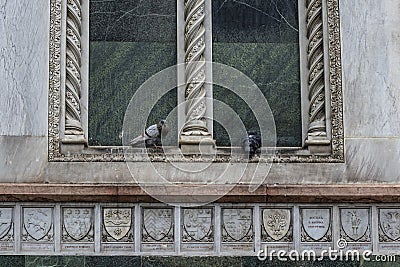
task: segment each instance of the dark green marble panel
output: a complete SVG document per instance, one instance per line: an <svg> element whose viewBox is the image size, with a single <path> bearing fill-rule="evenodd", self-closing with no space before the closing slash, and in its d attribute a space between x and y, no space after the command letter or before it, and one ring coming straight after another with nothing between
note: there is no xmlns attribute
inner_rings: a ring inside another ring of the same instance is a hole
<svg viewBox="0 0 400 267"><path fill-rule="evenodd" d="M90 41L111 41L144 42L175 42L176 38L176 28L170 25L176 26L176 0L153 0L149 1L137 0L114 0L110 1L98 0L90 0Z"/></svg>
<svg viewBox="0 0 400 267"><path fill-rule="evenodd" d="M8 267L12 266L16 267L21 266L25 266L25 257L23 256L0 256L0 267Z"/></svg>
<svg viewBox="0 0 400 267"><path fill-rule="evenodd" d="M205 267L209 266L218 267L222 267L226 266L233 267L241 267L241 257L142 257L142 267L175 267L188 266L193 267L198 266Z"/></svg>
<svg viewBox="0 0 400 267"><path fill-rule="evenodd" d="M297 1L287 0L213 0L213 61L231 66L241 71L254 81L266 97L275 118L278 146L301 146L301 117L299 43ZM259 128L254 116L245 115L251 113L245 104L238 104L237 100L226 94L225 90L216 87L214 91L214 97L232 107L244 121L247 130L252 131ZM229 145L226 134L219 135L220 127L216 125L215 134L218 145Z"/></svg>
<svg viewBox="0 0 400 267"><path fill-rule="evenodd" d="M88 256L86 257L85 258L85 267L116 267L131 266L129 267L141 266L141 258L138 256Z"/></svg>
<svg viewBox="0 0 400 267"><path fill-rule="evenodd" d="M143 1L139 0L115 0L111 1L95 0L90 0L90 51L89 82L89 145L121 145L120 135L125 112L130 100L140 85L153 75L166 68L176 64L176 1L172 0ZM168 113L176 106L176 92L172 92L170 95L166 96L167 100L161 102L156 105L156 112L150 113L149 124L153 124L161 118L165 118Z"/></svg>
<svg viewBox="0 0 400 267"><path fill-rule="evenodd" d="M26 256L25 259L26 267L43 267L47 266L58 267L83 267L84 265L84 257L82 256Z"/></svg>
<svg viewBox="0 0 400 267"><path fill-rule="evenodd" d="M213 28L213 42L251 43L298 43L298 8L297 1L289 0L212 0Z"/></svg>

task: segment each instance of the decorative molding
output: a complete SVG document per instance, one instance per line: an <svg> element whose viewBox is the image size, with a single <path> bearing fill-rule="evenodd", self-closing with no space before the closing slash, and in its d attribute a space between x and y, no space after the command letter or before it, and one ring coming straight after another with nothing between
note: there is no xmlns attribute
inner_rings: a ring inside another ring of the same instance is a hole
<svg viewBox="0 0 400 267"><path fill-rule="evenodd" d="M50 8L51 12L50 17L50 37L49 50L50 54L49 67L50 78L49 83L49 115L48 120L49 128L48 132L49 138L48 151L49 161L78 162L121 162L126 160L121 148L117 153L113 153L108 150L97 151L93 149L84 153L61 153L60 138L64 133L64 129L61 129L62 125L62 110L61 95L61 60L63 51L61 51L62 25L62 0L50 0ZM330 154L322 155L312 155L307 151L297 151L295 155L283 154L279 153L267 159L252 159L251 162L265 161L280 162L306 162L311 163L328 162L337 163L344 162L343 108L342 87L341 49L340 30L339 0L326 0L327 14L328 44L329 80L329 87L331 118L331 140L330 144L332 148ZM137 156L131 161L143 161L144 159L154 161L161 161L170 160L170 155L167 160L165 155L153 154L148 157ZM191 158L176 157L175 161L203 161L201 157L195 159ZM217 156L215 162L225 162L232 161L231 158L224 156ZM198 3L204 3L204 1L192 1ZM82 77L83 80L89 77ZM204 160L209 161L209 157ZM315 1L308 0L310 3ZM198 23L196 19L194 22Z"/></svg>
<svg viewBox="0 0 400 267"><path fill-rule="evenodd" d="M49 90L48 129L48 151L49 149L48 156L50 162L62 158L59 141L60 141L61 109L61 51L62 9L62 0L51 0L50 5L50 29L49 58Z"/></svg>
<svg viewBox="0 0 400 267"><path fill-rule="evenodd" d="M331 125L332 136L331 141L332 148L331 157L340 161L344 162L344 136L343 113L342 75L341 50L340 23L340 17L339 0L327 0L327 13L328 35L329 77L330 105Z"/></svg>
<svg viewBox="0 0 400 267"><path fill-rule="evenodd" d="M64 143L81 144L85 144L84 135L81 118L81 102L82 78L81 74L82 46L81 42L82 36L82 9L81 0L67 0L66 31L66 45L65 70L66 74L65 87L65 136Z"/></svg>

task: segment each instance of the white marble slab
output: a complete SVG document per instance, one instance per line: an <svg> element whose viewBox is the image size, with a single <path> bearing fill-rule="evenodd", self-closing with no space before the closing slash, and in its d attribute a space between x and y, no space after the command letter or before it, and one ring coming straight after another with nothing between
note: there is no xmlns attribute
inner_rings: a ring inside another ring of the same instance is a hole
<svg viewBox="0 0 400 267"><path fill-rule="evenodd" d="M0 136L0 183L9 182L44 182L47 159L47 137L11 136Z"/></svg>
<svg viewBox="0 0 400 267"><path fill-rule="evenodd" d="M1 90L0 97L0 135L25 135L42 136L47 134L47 102L48 80L49 22L49 1L17 0L19 1L0 1L0 31L2 36L0 39L0 86Z"/></svg>
<svg viewBox="0 0 400 267"><path fill-rule="evenodd" d="M400 50L398 45L400 37L400 30L398 26L400 22L400 6L397 0L340 0L341 21L343 78L345 133L346 137L400 136L400 77L399 73L400 57Z"/></svg>

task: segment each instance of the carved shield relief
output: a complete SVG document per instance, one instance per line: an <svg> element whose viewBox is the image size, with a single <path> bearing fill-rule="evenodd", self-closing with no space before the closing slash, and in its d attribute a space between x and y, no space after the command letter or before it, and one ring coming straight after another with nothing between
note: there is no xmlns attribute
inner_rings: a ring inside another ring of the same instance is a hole
<svg viewBox="0 0 400 267"><path fill-rule="evenodd" d="M279 241L288 234L290 228L291 218L290 209L264 209L262 214L263 218L263 225L266 232L274 241Z"/></svg>
<svg viewBox="0 0 400 267"><path fill-rule="evenodd" d="M369 231L369 209L341 209L340 212L341 223L342 229L348 238L351 238L346 240L353 241L367 241L369 240L369 234L366 232ZM363 236L368 236L367 240L361 240Z"/></svg>
<svg viewBox="0 0 400 267"><path fill-rule="evenodd" d="M198 242L209 242L213 241L212 228L212 217L213 213L211 208L206 208L202 209L184 209L183 214L183 232L182 241L185 242L195 241Z"/></svg>
<svg viewBox="0 0 400 267"><path fill-rule="evenodd" d="M4 239L5 236L9 233L12 228L13 221L13 217L12 212L13 212L13 208L0 208L0 240Z"/></svg>
<svg viewBox="0 0 400 267"><path fill-rule="evenodd" d="M390 240L387 241L398 241L400 238L400 209L379 209L379 225L381 230L384 234L384 235L390 239Z"/></svg>
<svg viewBox="0 0 400 267"><path fill-rule="evenodd" d="M131 228L132 222L132 208L103 208L103 224L106 231L112 238L118 241L125 237L128 233Z"/></svg>
<svg viewBox="0 0 400 267"><path fill-rule="evenodd" d="M92 208L63 208L63 222L64 228L68 236L72 238L71 242L72 241L82 241L84 238L92 240L92 236L88 237L89 232L92 230ZM65 241L69 240L67 237Z"/></svg>
<svg viewBox="0 0 400 267"><path fill-rule="evenodd" d="M328 208L325 209L321 208L311 209L313 208L307 208L301 209L302 229L302 241L311 242L318 241L322 242L331 241L331 210Z"/></svg>
<svg viewBox="0 0 400 267"><path fill-rule="evenodd" d="M253 240L253 232L252 209L228 208L224 208L222 211L222 223L223 233L222 240L226 242L248 242Z"/></svg>
<svg viewBox="0 0 400 267"><path fill-rule="evenodd" d="M169 208L160 209L146 208L143 211L143 223L142 242L152 242L156 241L161 242L173 242L173 210Z"/></svg>
<svg viewBox="0 0 400 267"><path fill-rule="evenodd" d="M33 208L23 207L23 227L24 229L23 240L26 241L30 239L29 237L33 238L34 240L39 241L44 239L48 240L52 240L53 236L50 232L52 228L53 220L53 208Z"/></svg>

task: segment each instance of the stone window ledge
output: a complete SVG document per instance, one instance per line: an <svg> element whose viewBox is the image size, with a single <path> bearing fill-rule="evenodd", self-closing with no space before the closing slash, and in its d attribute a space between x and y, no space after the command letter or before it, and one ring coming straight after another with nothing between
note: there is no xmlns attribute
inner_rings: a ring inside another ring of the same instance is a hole
<svg viewBox="0 0 400 267"><path fill-rule="evenodd" d="M261 186L255 191L250 194L248 185L237 185L228 193L216 202L226 202L245 203L249 202L260 203L287 203L291 202L304 203L336 203L340 202L359 203L389 203L400 202L400 185L344 184L346 185L265 185ZM24 184L4 183L0 185L0 200L4 202L29 201L44 202L52 201L63 202L158 202L148 195L142 188L137 185L127 184L47 184ZM221 192L225 192L228 185L216 185L211 193L209 188L205 191L200 189L197 191L199 196L219 195Z"/></svg>

